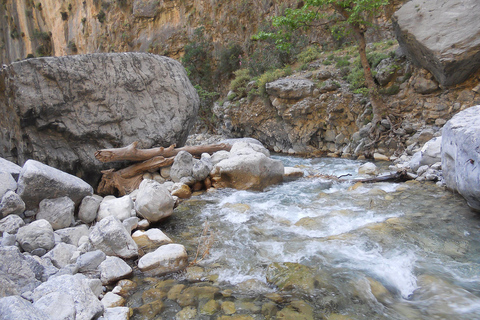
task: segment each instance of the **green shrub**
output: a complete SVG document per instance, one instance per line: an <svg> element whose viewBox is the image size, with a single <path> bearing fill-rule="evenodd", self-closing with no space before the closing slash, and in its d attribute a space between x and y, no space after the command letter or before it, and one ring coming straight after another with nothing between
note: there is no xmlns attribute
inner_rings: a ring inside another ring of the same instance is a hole
<svg viewBox="0 0 480 320"><path fill-rule="evenodd" d="M76 45L74 41L72 40L71 39L68 43L67 47L73 52L76 53L78 50Z"/></svg>
<svg viewBox="0 0 480 320"><path fill-rule="evenodd" d="M248 69L240 69L234 72L235 76L235 77L230 83L230 90L236 93L238 97L242 97L247 95L247 91L246 90L247 84L251 81L251 77Z"/></svg>
<svg viewBox="0 0 480 320"><path fill-rule="evenodd" d="M217 67L215 73L216 78L219 80L223 78L229 79L233 74L237 70L241 68L242 60L241 56L243 52L242 48L237 44L230 44L229 46L220 50L219 54Z"/></svg>
<svg viewBox="0 0 480 320"><path fill-rule="evenodd" d="M367 53L367 58L369 63L371 67L371 69L373 69L383 60L388 58L389 56L389 55L384 53L378 52L370 52L372 53Z"/></svg>
<svg viewBox="0 0 480 320"><path fill-rule="evenodd" d="M204 89L208 91L214 91L212 82L213 78L212 61L213 60L211 46L210 42L207 39L204 34L204 28L200 27L195 30L192 39L187 44L184 49L185 53L181 60L182 63L185 68L190 79L194 85L199 85Z"/></svg>
<svg viewBox="0 0 480 320"><path fill-rule="evenodd" d="M34 29L31 38L37 40L43 40L45 41L50 40L50 34L47 32L43 32L37 29Z"/></svg>
<svg viewBox="0 0 480 320"><path fill-rule="evenodd" d="M365 78L363 68L358 64L360 63L355 63L355 67L351 70L350 69L350 73L345 76L344 80L346 80L350 85L350 89L353 91L357 89L364 88L365 86Z"/></svg>
<svg viewBox="0 0 480 320"><path fill-rule="evenodd" d="M66 12L60 12L61 14L62 20L64 21L68 20L68 13Z"/></svg>
<svg viewBox="0 0 480 320"><path fill-rule="evenodd" d="M258 91L261 96L266 97L267 95L265 85L270 82L272 82L280 78L290 75L292 72L291 67L286 67L288 68L282 69L271 70L266 72L259 77L256 82L258 87Z"/></svg>
<svg viewBox="0 0 480 320"><path fill-rule="evenodd" d="M103 24L105 22L106 16L105 12L102 10L101 9L97 15L97 18L99 22Z"/></svg>
<svg viewBox="0 0 480 320"><path fill-rule="evenodd" d="M345 58L340 58L342 59L336 59L337 63L336 61L336 67L339 68L346 67L350 65L350 63L349 59Z"/></svg>
<svg viewBox="0 0 480 320"><path fill-rule="evenodd" d="M400 90L399 86L395 84L389 87L390 88L382 89L380 91L380 93L386 95L396 95Z"/></svg>
<svg viewBox="0 0 480 320"><path fill-rule="evenodd" d="M318 59L321 57L321 53L320 49L316 46L309 46L306 48L300 53L297 56L298 61L302 63L302 64L306 64L310 62Z"/></svg>

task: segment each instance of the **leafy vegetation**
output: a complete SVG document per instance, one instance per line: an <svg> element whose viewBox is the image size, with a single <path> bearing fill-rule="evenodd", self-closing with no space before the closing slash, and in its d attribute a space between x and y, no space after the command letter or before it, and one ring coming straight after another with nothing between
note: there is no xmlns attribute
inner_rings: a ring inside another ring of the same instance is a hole
<svg viewBox="0 0 480 320"><path fill-rule="evenodd" d="M316 46L308 46L301 52L297 55L297 57L298 61L304 64L311 62L320 58L322 53L320 49Z"/></svg>

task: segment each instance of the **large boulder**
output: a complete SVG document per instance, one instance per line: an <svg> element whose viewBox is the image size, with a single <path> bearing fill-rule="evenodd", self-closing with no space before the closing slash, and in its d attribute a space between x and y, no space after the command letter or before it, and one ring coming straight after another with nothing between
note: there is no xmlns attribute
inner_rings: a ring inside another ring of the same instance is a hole
<svg viewBox="0 0 480 320"><path fill-rule="evenodd" d="M188 256L185 247L179 244L168 244L160 247L156 250L143 256L139 261L138 264L139 269L147 276L158 276L182 270L188 266Z"/></svg>
<svg viewBox="0 0 480 320"><path fill-rule="evenodd" d="M66 197L59 197L61 198L50 199L46 199L42 200L39 204L39 210L36 216L37 219L45 219L51 224L53 229L56 230L66 228L70 226L74 221L74 216L75 204L70 198Z"/></svg>
<svg viewBox="0 0 480 320"><path fill-rule="evenodd" d="M46 314L42 311L36 308L28 301L19 296L11 296L0 299L0 319L3 320L17 319L28 320L52 320L49 315Z"/></svg>
<svg viewBox="0 0 480 320"><path fill-rule="evenodd" d="M443 176L446 184L448 188L458 192L466 199L470 207L480 212L480 111L480 105L472 107L460 112L447 122L443 128L441 152Z"/></svg>
<svg viewBox="0 0 480 320"><path fill-rule="evenodd" d="M413 62L429 70L442 85L449 86L459 84L465 80L480 67L480 20L478 16L480 9L480 2L476 0L413 0L408 2L397 11L392 18L398 42L404 48L407 55Z"/></svg>
<svg viewBox="0 0 480 320"><path fill-rule="evenodd" d="M43 199L48 199L57 198L65 196L70 198L77 205L86 196L93 195L93 188L86 182L79 178L34 160L28 160L23 167L19 177L17 193L20 195L24 202L27 210L36 208Z"/></svg>
<svg viewBox="0 0 480 320"><path fill-rule="evenodd" d="M99 207L98 212L96 219L99 221L108 216L114 216L121 221L122 221L136 215L134 209L133 211L134 204L130 195L126 195L119 198L112 196L108 196L104 198Z"/></svg>
<svg viewBox="0 0 480 320"><path fill-rule="evenodd" d="M36 276L25 256L21 254L18 248L14 246L7 247L0 247L0 278L7 278L13 285L10 290L10 293L15 292L19 294L29 291L33 291L40 283L36 278ZM5 289L4 281L0 281L2 285L2 289ZM9 292L3 292L4 295ZM1 293L4 290L0 290Z"/></svg>
<svg viewBox="0 0 480 320"><path fill-rule="evenodd" d="M48 251L55 246L54 234L53 229L50 223L43 219L33 221L33 222L18 229L17 234L17 240L20 244L23 250L28 252L32 252L37 249L41 249Z"/></svg>
<svg viewBox="0 0 480 320"><path fill-rule="evenodd" d="M0 171L0 198L8 191L15 191L17 188L17 184L15 180L11 174L7 172Z"/></svg>
<svg viewBox="0 0 480 320"><path fill-rule="evenodd" d="M127 145L135 141L141 141L143 147L148 148L155 145L168 146L172 144L183 145L195 121L199 105L199 97L181 64L173 59L152 54L131 52L125 53L94 54L28 59L13 63L5 68L0 76L0 112L3 116L0 120L0 155L21 164L30 158L35 159L67 172L78 175L94 185L100 176L100 170L107 167L93 157L96 150Z"/></svg>
<svg viewBox="0 0 480 320"><path fill-rule="evenodd" d="M299 99L304 98L311 95L315 86L315 85L312 81L304 79L281 79L268 83L265 86L266 90L269 95L283 99Z"/></svg>
<svg viewBox="0 0 480 320"><path fill-rule="evenodd" d="M106 255L122 257L123 258L130 258L138 256L138 246L124 227L121 221L113 216L107 216L107 217L98 222L92 229L89 236L89 239L93 247L97 250L103 251Z"/></svg>
<svg viewBox="0 0 480 320"><path fill-rule="evenodd" d="M156 222L171 215L173 212L175 201L166 187L156 181L147 179L141 182L135 203L135 209L137 214L151 222Z"/></svg>

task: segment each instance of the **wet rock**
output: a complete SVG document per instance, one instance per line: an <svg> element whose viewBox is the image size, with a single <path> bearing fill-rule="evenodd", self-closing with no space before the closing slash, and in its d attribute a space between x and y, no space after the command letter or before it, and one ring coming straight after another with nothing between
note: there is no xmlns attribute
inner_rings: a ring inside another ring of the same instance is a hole
<svg viewBox="0 0 480 320"><path fill-rule="evenodd" d="M164 303L160 300L158 300L153 302L145 304L133 310L135 314L140 314L145 319L154 319L156 315L162 312L164 308Z"/></svg>
<svg viewBox="0 0 480 320"><path fill-rule="evenodd" d="M226 301L221 304L221 308L222 312L228 315L233 314L236 312L235 303L231 301Z"/></svg>
<svg viewBox="0 0 480 320"><path fill-rule="evenodd" d="M297 300L291 302L289 306L279 311L276 316L276 319L283 320L291 319L306 320L313 320L313 308L304 301L302 300Z"/></svg>
<svg viewBox="0 0 480 320"><path fill-rule="evenodd" d="M118 281L117 285L116 285L112 291L112 292L120 295L125 298L137 287L137 284L134 282L130 280L123 279L123 280Z"/></svg>
<svg viewBox="0 0 480 320"><path fill-rule="evenodd" d="M95 249L103 251L106 255L117 256L123 258L131 258L138 255L138 247L129 234L118 219L112 216L108 216L97 223L92 229L89 236L89 239L92 245Z"/></svg>
<svg viewBox="0 0 480 320"><path fill-rule="evenodd" d="M166 244L172 243L173 241L159 229L155 228L151 228L150 230L144 231L139 230L132 234L132 237L138 246L140 248L146 252L151 252L149 251L155 250L159 247Z"/></svg>
<svg viewBox="0 0 480 320"><path fill-rule="evenodd" d="M187 199L191 197L192 196L192 192L189 186L185 184L181 184L178 188L174 189L171 193L172 196L175 196L181 199Z"/></svg>
<svg viewBox="0 0 480 320"><path fill-rule="evenodd" d="M117 257L107 257L99 266L101 280L103 285L109 284L128 277L132 275L133 271L131 267L127 263L121 259Z"/></svg>
<svg viewBox="0 0 480 320"><path fill-rule="evenodd" d="M0 276L4 279L8 279L3 282L10 284L10 290L7 290L12 293L17 292L20 294L29 291L33 291L35 287L41 283L36 279L36 275L25 258L20 252L18 248L14 246L10 246L8 247L0 247Z"/></svg>
<svg viewBox="0 0 480 320"><path fill-rule="evenodd" d="M97 217L97 221L101 220L108 216L115 216L118 220L122 221L133 216L135 216L135 212L133 211L134 205L133 201L129 195L126 195L120 198L117 198L113 196L108 196L104 198L100 204L98 211Z"/></svg>
<svg viewBox="0 0 480 320"><path fill-rule="evenodd" d="M397 39L409 58L417 64L429 70L442 85L449 86L461 83L465 80L480 67L480 21L476 13L480 10L480 4L475 0L459 1L442 1L440 6L436 1L413 0L405 4L393 15L392 19Z"/></svg>
<svg viewBox="0 0 480 320"><path fill-rule="evenodd" d="M138 263L139 269L147 276L156 276L179 271L184 269L188 264L188 257L184 246L177 244L167 244L150 253L148 253L141 258Z"/></svg>
<svg viewBox="0 0 480 320"><path fill-rule="evenodd" d="M378 170L377 166L373 163L369 162L366 163L361 165L358 169L358 173L361 174L372 175L376 175L378 174Z"/></svg>
<svg viewBox="0 0 480 320"><path fill-rule="evenodd" d="M309 267L296 263L290 263L273 263L268 266L266 274L267 282L278 287L282 291L286 291L297 290L305 293L312 294L315 288L315 275Z"/></svg>
<svg viewBox="0 0 480 320"><path fill-rule="evenodd" d="M0 199L2 198L4 194L8 191L15 191L17 188L17 183L10 173L2 171L0 171Z"/></svg>
<svg viewBox="0 0 480 320"><path fill-rule="evenodd" d="M1 199L0 206L0 217L5 217L11 214L19 215L23 213L25 210L25 204L24 202L18 194L13 191L7 191L3 196Z"/></svg>
<svg viewBox="0 0 480 320"><path fill-rule="evenodd" d="M17 234L17 240L20 244L23 250L30 252L36 249L40 248L48 251L54 247L55 243L53 229L51 225L48 221L42 219L40 220L36 220L29 224L18 229Z"/></svg>
<svg viewBox="0 0 480 320"><path fill-rule="evenodd" d="M268 82L265 86L267 93L272 96L284 99L299 99L304 98L311 95L315 86L313 82L309 80L299 79L280 79L269 83Z"/></svg>
<svg viewBox="0 0 480 320"><path fill-rule="evenodd" d="M176 319L177 320L191 320L196 319L197 315L197 311L196 308L192 307L185 307L175 315Z"/></svg>
<svg viewBox="0 0 480 320"><path fill-rule="evenodd" d="M95 271L98 267L106 258L106 254L100 250L97 250L93 251L87 252L79 256L76 261L76 264L78 268L79 272L88 272Z"/></svg>
<svg viewBox="0 0 480 320"><path fill-rule="evenodd" d="M0 235L1 235L5 232L9 233L10 234L16 234L19 228L25 225L24 221L17 215L10 215L0 220Z"/></svg>
<svg viewBox="0 0 480 320"><path fill-rule="evenodd" d="M460 112L447 122L443 128L442 135L442 144L441 148L442 158L442 165L444 180L448 188L458 192L467 200L469 206L475 210L480 211L480 155L479 151L480 139L480 125L480 106L474 106Z"/></svg>
<svg viewBox="0 0 480 320"><path fill-rule="evenodd" d="M0 120L0 127L6 128L0 135L0 145L5 146L1 151L4 156L22 163L29 158L33 158L75 175L79 174L91 184L95 184L106 166L94 158L95 150L117 146L125 146L135 141L142 141L142 149L160 145L167 146L175 143L179 147L183 145L195 121L199 105L198 95L188 79L185 70L179 62L163 56L138 52L118 53L100 53L24 60L10 64L8 70L2 73L6 88L1 93L3 103L0 107L1 113L10 115ZM18 94L5 97L10 91ZM149 1L159 8L157 1Z"/></svg>
<svg viewBox="0 0 480 320"><path fill-rule="evenodd" d="M92 291L87 282L86 277L80 274L76 275L63 275L55 277L51 277L48 281L43 283L34 290L34 303L47 296L52 293L57 293L63 296L71 296L74 302L75 314L75 320L88 320L100 316L103 312L103 306Z"/></svg>
<svg viewBox="0 0 480 320"><path fill-rule="evenodd" d="M65 196L71 199L77 205L86 196L91 196L93 193L93 188L85 182L79 178L34 160L28 160L23 167L19 177L17 193L19 194L25 203L27 209L35 209L43 199L50 199L59 198Z"/></svg>
<svg viewBox="0 0 480 320"><path fill-rule="evenodd" d="M62 268L70 263L70 260L73 254L77 249L77 247L73 245L64 243L58 243L55 247L42 257L47 258L51 260L54 266L58 268Z"/></svg>
<svg viewBox="0 0 480 320"><path fill-rule="evenodd" d="M97 216L98 210L103 199L103 198L97 195L94 195L90 196L86 196L82 201L79 208L78 217L81 221L87 224L91 223L95 220Z"/></svg>
<svg viewBox="0 0 480 320"><path fill-rule="evenodd" d="M75 315L76 313L74 305L74 300L70 295L66 294L62 294L58 292L53 292L44 296L36 301L33 305L37 309L42 311L52 320L75 320Z"/></svg>
<svg viewBox="0 0 480 320"><path fill-rule="evenodd" d="M10 319L35 320L52 320L49 316L42 311L36 308L28 301L24 299L19 296L11 296L0 299L0 319L4 319L6 320Z"/></svg>
<svg viewBox="0 0 480 320"><path fill-rule="evenodd" d="M139 187L139 191L135 203L135 210L140 216L151 222L156 222L171 215L173 212L175 201L170 194L166 187L152 180L143 180Z"/></svg>
<svg viewBox="0 0 480 320"><path fill-rule="evenodd" d="M62 242L76 246L80 246L80 239L85 236L89 236L89 230L87 226L82 224L78 226L56 230L54 233L59 236Z"/></svg>
<svg viewBox="0 0 480 320"><path fill-rule="evenodd" d="M167 297L167 293L157 288L153 288L148 290L147 290L142 293L142 299L143 303L149 303L158 300L162 300Z"/></svg>
<svg viewBox="0 0 480 320"><path fill-rule="evenodd" d="M60 197L62 198L50 199L46 199L42 200L39 204L39 210L36 217L38 219L44 219L49 222L54 230L62 229L68 227L72 224L74 220L74 216L75 204L70 198L66 197Z"/></svg>
<svg viewBox="0 0 480 320"><path fill-rule="evenodd" d="M120 307L124 305L125 303L125 299L122 297L118 295L111 292L107 292L103 298L102 298L101 302L104 308L109 308Z"/></svg>

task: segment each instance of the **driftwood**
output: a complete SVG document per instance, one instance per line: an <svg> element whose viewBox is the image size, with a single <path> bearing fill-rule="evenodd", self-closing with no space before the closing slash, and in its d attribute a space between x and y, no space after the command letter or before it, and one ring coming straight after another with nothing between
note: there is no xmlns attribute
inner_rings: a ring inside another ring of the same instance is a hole
<svg viewBox="0 0 480 320"><path fill-rule="evenodd" d="M318 177L336 181L337 182L351 182L358 183L356 182L366 183L389 182L393 182L395 183L400 182L404 182L412 179L406 171L398 171L391 174L369 178L361 179L342 179L345 175L339 177L331 175L321 174L317 174L310 177Z"/></svg>
<svg viewBox="0 0 480 320"><path fill-rule="evenodd" d="M146 172L152 172L157 170L162 167L166 167L172 165L175 157L165 158L159 155L148 160L138 163L117 171L111 169L102 171L102 178L97 189L97 194L114 194L118 193L118 195L122 196L129 193L138 188L138 187L143 179L143 174Z"/></svg>
<svg viewBox="0 0 480 320"><path fill-rule="evenodd" d="M226 144L205 145L197 146L187 146L179 148L175 148L175 145L172 145L167 148L162 147L147 149L137 149L138 142L134 142L128 146L121 148L104 149L98 150L95 154L96 159L102 162L127 161L142 161L150 159L154 157L161 156L166 158L173 157L181 151L186 151L195 156L199 156L203 153L207 153L211 154L218 151L223 150L230 151L232 145Z"/></svg>

